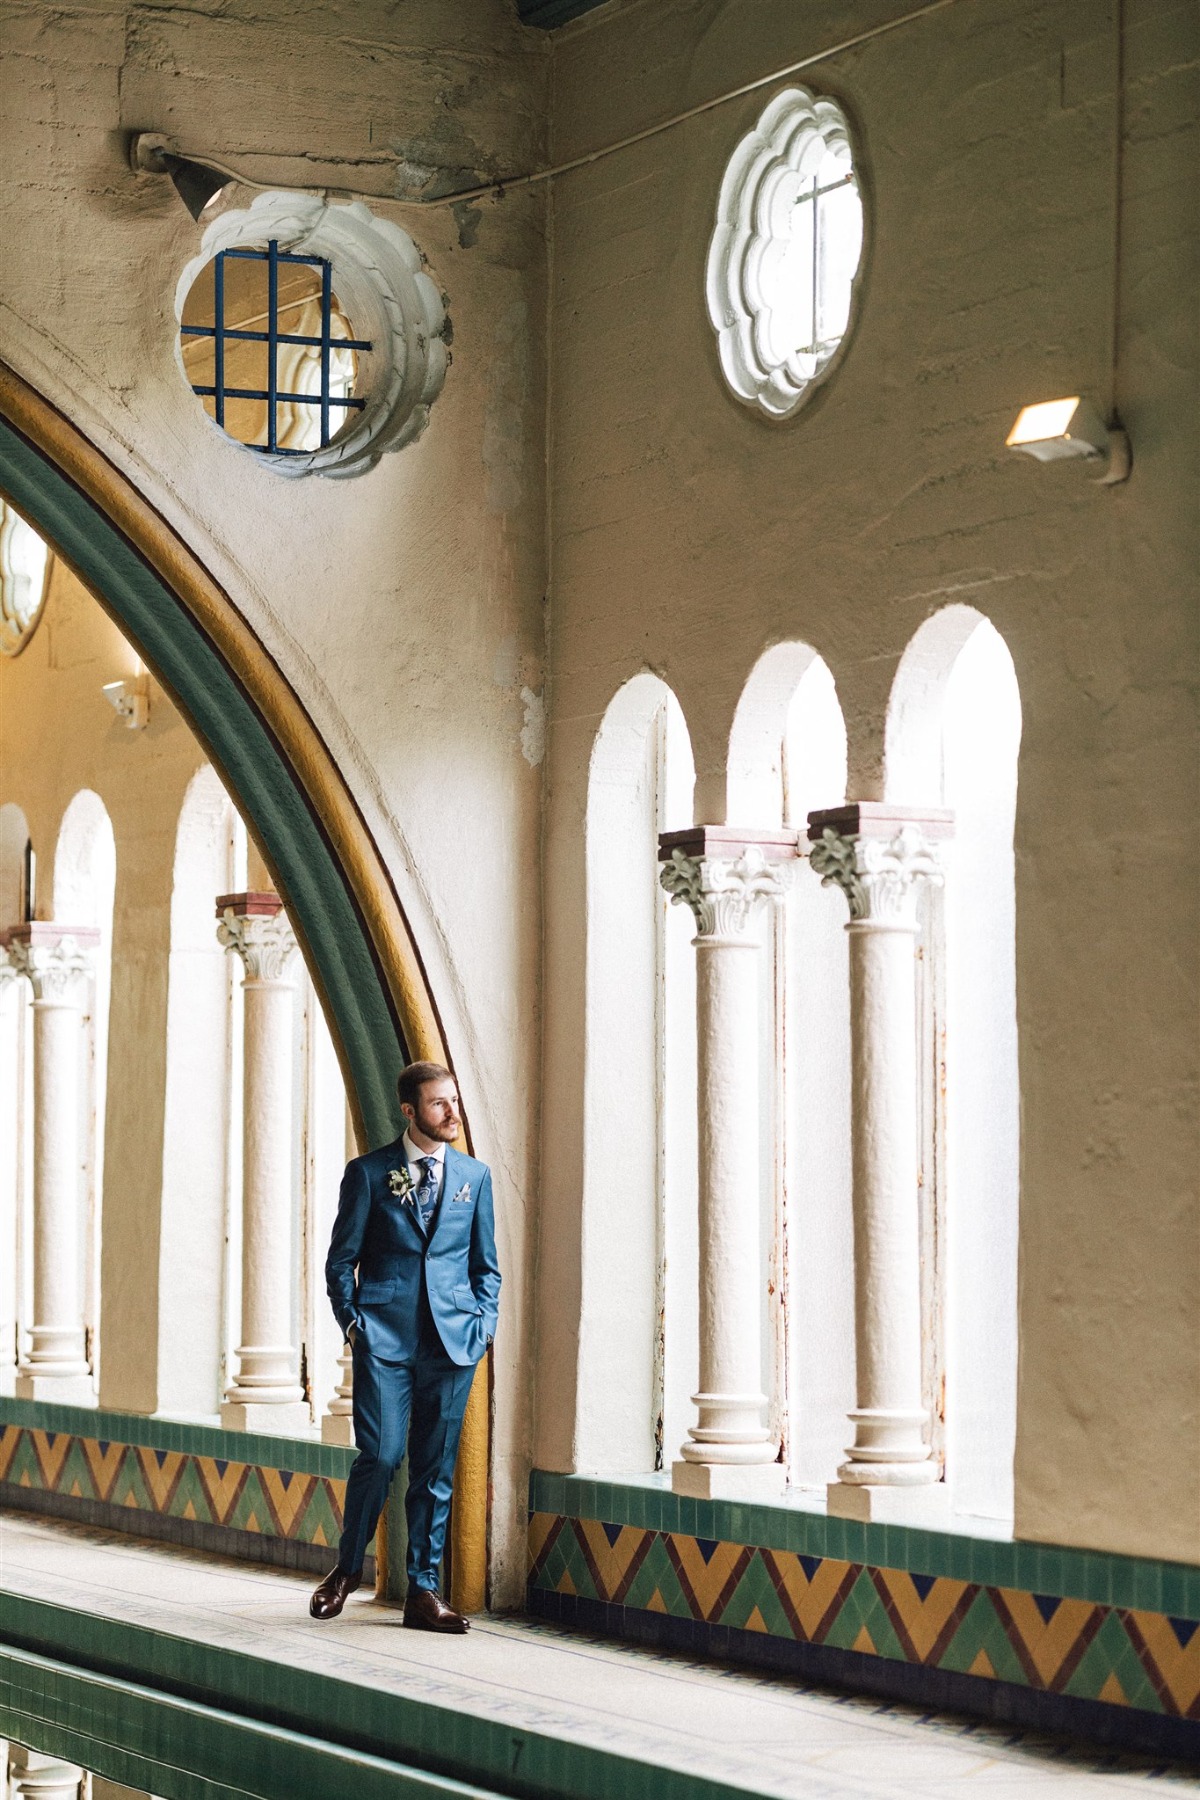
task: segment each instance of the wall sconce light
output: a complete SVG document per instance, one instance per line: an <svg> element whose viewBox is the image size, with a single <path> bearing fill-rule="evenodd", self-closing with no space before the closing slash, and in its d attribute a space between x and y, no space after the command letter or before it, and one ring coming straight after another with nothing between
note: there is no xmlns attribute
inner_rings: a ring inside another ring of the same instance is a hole
<svg viewBox="0 0 1200 1800"><path fill-rule="evenodd" d="M168 139L160 133L135 133L130 142L129 157L131 167L137 172L168 176L193 219L198 222L205 211L231 183L230 176L197 160L180 157L170 149Z"/></svg>
<svg viewBox="0 0 1200 1800"><path fill-rule="evenodd" d="M102 693L129 730L141 730L148 724L149 712L149 698L147 677L143 675L116 681L102 686Z"/></svg>
<svg viewBox="0 0 1200 1800"><path fill-rule="evenodd" d="M1105 471L1095 479L1108 486L1126 480L1131 470L1131 448L1127 434L1119 427L1107 427L1088 399L1076 396L1028 405L1022 409L1006 440L1006 446L1045 462L1068 458L1082 458L1106 463Z"/></svg>

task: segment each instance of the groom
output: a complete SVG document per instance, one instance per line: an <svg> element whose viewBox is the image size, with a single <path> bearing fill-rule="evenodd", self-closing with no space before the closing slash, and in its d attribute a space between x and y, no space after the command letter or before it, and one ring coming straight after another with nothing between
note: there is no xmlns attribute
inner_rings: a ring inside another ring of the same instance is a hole
<svg viewBox="0 0 1200 1800"><path fill-rule="evenodd" d="M325 1270L329 1298L352 1349L354 1430L358 1454L348 1478L338 1564L311 1595L310 1614L319 1620L336 1617L361 1580L362 1562L407 1442L409 1461L406 1627L439 1632L465 1632L469 1622L441 1598L438 1589L460 1431L474 1373L495 1333L501 1280L496 1257L490 1170L452 1147L461 1125L456 1082L446 1067L419 1061L401 1071L397 1093L407 1125L402 1138L347 1165Z"/></svg>

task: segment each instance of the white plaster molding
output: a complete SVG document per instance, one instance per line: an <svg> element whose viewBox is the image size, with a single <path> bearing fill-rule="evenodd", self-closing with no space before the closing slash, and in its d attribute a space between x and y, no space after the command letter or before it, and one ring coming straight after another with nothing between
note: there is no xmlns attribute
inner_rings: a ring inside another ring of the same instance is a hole
<svg viewBox="0 0 1200 1800"><path fill-rule="evenodd" d="M331 205L314 195L270 192L257 196L250 207L221 214L204 232L200 254L186 265L176 289L176 314L181 323L186 298L202 268L221 250L242 247L264 248L272 238L287 252L324 257L332 264L334 291L356 337L371 341L372 351L358 353L364 407L330 444L301 456L247 451L282 475L294 477L315 473L341 477L366 473L387 452L399 450L419 436L443 383L448 360L443 334L446 322L442 294L423 266L423 256L409 235L392 221L376 218L365 204ZM191 385L182 357L182 338L176 338L176 360L186 382Z"/></svg>
<svg viewBox="0 0 1200 1800"><path fill-rule="evenodd" d="M274 914L240 914L227 906L217 924L216 935L221 946L236 953L244 965L246 982L290 985L289 970L298 947L290 923L282 912Z"/></svg>
<svg viewBox="0 0 1200 1800"><path fill-rule="evenodd" d="M943 878L935 845L913 824L904 824L890 840L872 836L845 836L827 827L810 851L809 862L825 886L836 885L846 894L852 923L916 932L917 881L922 877L940 884Z"/></svg>
<svg viewBox="0 0 1200 1800"><path fill-rule="evenodd" d="M86 981L94 971L99 932L82 929L77 933L64 932L56 937L47 937L44 933L33 939L15 937L8 946L8 961L17 973L27 978L33 987L35 1002L45 1005L73 1006L82 1009L86 1002L87 992Z"/></svg>
<svg viewBox="0 0 1200 1800"><path fill-rule="evenodd" d="M760 900L776 903L783 897L784 888L778 867L770 865L757 847L750 845L735 859L694 859L676 847L660 870L660 883L675 904L688 904L696 920L698 939L733 940L746 939Z"/></svg>
<svg viewBox="0 0 1200 1800"><path fill-rule="evenodd" d="M794 209L827 154L840 151L851 170L848 125L837 103L791 87L776 96L735 150L723 178L707 263L707 302L725 378L737 398L776 419L793 412L810 386L828 367L849 330L849 322L835 341L813 352L796 348L787 329L781 281L786 281L785 258L793 251L792 224Z"/></svg>

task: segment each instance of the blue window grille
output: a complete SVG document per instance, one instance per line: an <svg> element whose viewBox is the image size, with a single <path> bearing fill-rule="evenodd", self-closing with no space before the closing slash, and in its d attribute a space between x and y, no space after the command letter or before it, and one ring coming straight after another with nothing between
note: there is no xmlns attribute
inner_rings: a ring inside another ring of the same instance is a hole
<svg viewBox="0 0 1200 1800"><path fill-rule="evenodd" d="M278 443L277 404L286 403L320 409L320 447L325 448L345 418L343 413L331 427L334 409L363 409L367 401L331 393L331 360L333 350L371 351L371 341L332 336L333 302L331 263L327 259L281 252L277 241L271 240L265 249L229 249L218 252L214 260L214 314L212 324L182 324L183 335L214 340L214 384L192 386L195 394L214 399L215 422L224 429L227 399L265 400L267 408L267 443L246 446L272 455L308 455L311 451L286 448ZM225 265L230 258L267 264L268 292L266 331L232 327L225 321ZM302 265L320 271L321 335L317 336L281 331L279 323L278 286L280 265ZM264 343L267 347L267 385L265 389L229 387L225 379L225 352L228 339ZM320 390L313 394L280 391L278 381L278 355L280 345L311 346L320 350Z"/></svg>

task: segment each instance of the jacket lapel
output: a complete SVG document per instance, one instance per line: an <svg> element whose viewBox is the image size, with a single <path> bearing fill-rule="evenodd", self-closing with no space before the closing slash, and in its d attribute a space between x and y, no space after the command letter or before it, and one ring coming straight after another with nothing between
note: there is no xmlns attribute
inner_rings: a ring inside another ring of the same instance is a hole
<svg viewBox="0 0 1200 1800"><path fill-rule="evenodd" d="M462 1184L461 1173L461 1156L452 1146L447 1145L443 1165L443 1177L438 1205L434 1216L432 1236L436 1237L438 1231L449 1210L454 1195Z"/></svg>
<svg viewBox="0 0 1200 1800"><path fill-rule="evenodd" d="M423 1244L426 1240L426 1234L422 1226L418 1207L412 1194L403 1202L392 1192L389 1184L388 1197L389 1203L401 1216L409 1219L418 1241ZM419 1170L408 1163L402 1134L388 1149L387 1169L407 1168L415 1185L419 1179Z"/></svg>

